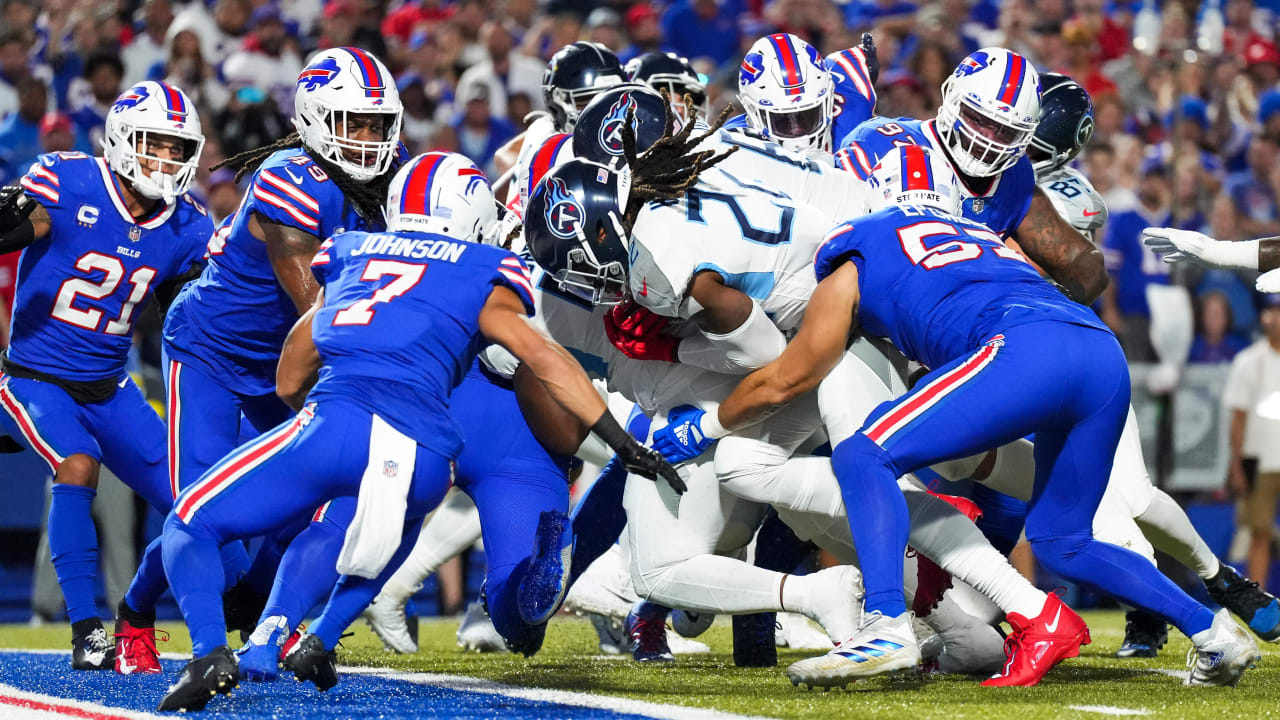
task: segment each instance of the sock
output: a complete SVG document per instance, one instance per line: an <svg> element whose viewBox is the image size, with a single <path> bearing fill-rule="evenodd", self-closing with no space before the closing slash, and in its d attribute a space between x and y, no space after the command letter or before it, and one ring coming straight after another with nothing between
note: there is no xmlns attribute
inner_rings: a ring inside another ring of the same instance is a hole
<svg viewBox="0 0 1280 720"><path fill-rule="evenodd" d="M421 586L425 578L435 573L442 564L474 544L481 536L479 515L470 497L465 493L455 489L446 495L445 499L425 523L412 548L403 562L382 587L381 595L402 602L407 601Z"/></svg>
<svg viewBox="0 0 1280 720"><path fill-rule="evenodd" d="M96 495L96 489L59 483L53 484L48 523L48 540L57 579L64 596L69 620L73 623L99 617L95 601L96 573L98 555L96 527L92 518L91 507Z"/></svg>
<svg viewBox="0 0 1280 720"><path fill-rule="evenodd" d="M851 529L866 589L864 613L880 612L886 617L896 617L906 612L903 584L903 560L909 529L909 517L903 495L897 484L897 475L886 452L864 435L857 433L834 448L832 460L846 508L856 508L856 513L850 513Z"/></svg>
<svg viewBox="0 0 1280 720"><path fill-rule="evenodd" d="M1134 519L1153 546L1195 571L1203 580L1208 581L1217 575L1221 568L1220 562L1195 529L1185 512L1173 499L1161 490L1155 489L1148 509Z"/></svg>
<svg viewBox="0 0 1280 720"><path fill-rule="evenodd" d="M162 554L165 571L192 638L194 658L202 657L227 642L221 595L225 586L217 539L185 524L173 514L166 519L163 535Z"/></svg>
<svg viewBox="0 0 1280 720"><path fill-rule="evenodd" d="M338 580L336 562L345 538L345 529L327 521L312 522L309 527L293 539L282 557L268 601L259 620L280 615L287 619L289 628L297 627L308 611L325 600L329 596Z"/></svg>
<svg viewBox="0 0 1280 720"><path fill-rule="evenodd" d="M837 572L848 572L835 566L810 575L787 575L780 588L781 600L780 609L787 612L798 612L820 624L836 645L857 633L859 615L856 597L840 597L844 589L833 584Z"/></svg>

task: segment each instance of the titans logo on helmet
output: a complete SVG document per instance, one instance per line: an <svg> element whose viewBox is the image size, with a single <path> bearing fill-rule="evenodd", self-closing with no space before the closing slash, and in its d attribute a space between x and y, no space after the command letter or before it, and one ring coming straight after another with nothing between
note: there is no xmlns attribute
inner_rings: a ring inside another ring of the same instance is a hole
<svg viewBox="0 0 1280 720"><path fill-rule="evenodd" d="M137 106L148 98L150 94L146 87L142 85L132 87L128 93L119 97L113 105L112 112L118 112Z"/></svg>
<svg viewBox="0 0 1280 720"><path fill-rule="evenodd" d="M328 57L304 69L299 75L297 82L308 92L313 91L328 84L339 73L339 68L335 58Z"/></svg>
<svg viewBox="0 0 1280 720"><path fill-rule="evenodd" d="M545 219L551 232L557 236L565 239L577 237L586 214L584 208L569 192L563 180L553 177L548 184L549 194Z"/></svg>
<svg viewBox="0 0 1280 720"><path fill-rule="evenodd" d="M623 155L623 147L622 130L627 120L628 113L634 111L638 105L630 92L622 94L611 106L598 134L598 141L601 147L608 153L615 156ZM633 115L631 126L632 132L637 131Z"/></svg>
<svg viewBox="0 0 1280 720"><path fill-rule="evenodd" d="M755 52L746 55L741 63L740 70L739 84L744 85L753 83L760 77L764 70L763 63L763 58L761 53Z"/></svg>
<svg viewBox="0 0 1280 720"><path fill-rule="evenodd" d="M955 72L955 76L967 76L985 68L990 64L990 60L986 53L982 51L976 51L964 59L957 68Z"/></svg>

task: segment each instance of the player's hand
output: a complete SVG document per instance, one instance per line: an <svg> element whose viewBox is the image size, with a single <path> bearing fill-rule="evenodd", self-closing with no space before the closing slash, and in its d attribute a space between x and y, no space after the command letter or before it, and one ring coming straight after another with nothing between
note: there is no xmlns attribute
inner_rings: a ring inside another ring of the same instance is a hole
<svg viewBox="0 0 1280 720"><path fill-rule="evenodd" d="M863 53L867 68L869 77L873 86L877 83L880 68L878 58L878 52L871 32L864 32L861 39L860 47Z"/></svg>
<svg viewBox="0 0 1280 720"><path fill-rule="evenodd" d="M656 451L645 447L638 442L633 441L616 450L617 458L624 466L628 472L637 474L656 481L660 477L665 480L678 495L682 495L688 488L674 467Z"/></svg>
<svg viewBox="0 0 1280 720"><path fill-rule="evenodd" d="M702 422L706 411L693 406L685 405L674 408L669 412L667 425L655 432L652 447L659 452L667 461L676 464L692 459L706 451L717 440L703 431Z"/></svg>
<svg viewBox="0 0 1280 720"><path fill-rule="evenodd" d="M35 210L37 203L29 199L20 186L11 185L0 188L0 232L6 232L22 224Z"/></svg>
<svg viewBox="0 0 1280 720"><path fill-rule="evenodd" d="M1166 227L1162 228L1148 227L1143 232L1143 242L1170 264L1190 260L1215 267L1238 268L1257 268L1256 243L1237 243L1220 241L1199 232Z"/></svg>
<svg viewBox="0 0 1280 720"><path fill-rule="evenodd" d="M659 315L629 299L617 305L606 314L604 321L606 334L613 345L629 358L644 360L659 360L676 363L680 339L666 333L671 322L669 318Z"/></svg>
<svg viewBox="0 0 1280 720"><path fill-rule="evenodd" d="M1267 293L1280 293L1280 268L1276 268L1261 274L1256 280L1255 287L1258 292Z"/></svg>

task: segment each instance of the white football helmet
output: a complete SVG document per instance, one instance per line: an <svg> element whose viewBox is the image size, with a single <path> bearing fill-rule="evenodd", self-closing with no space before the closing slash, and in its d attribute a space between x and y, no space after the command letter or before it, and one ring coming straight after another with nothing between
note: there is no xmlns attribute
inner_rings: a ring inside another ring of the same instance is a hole
<svg viewBox="0 0 1280 720"><path fill-rule="evenodd" d="M139 194L152 199L162 199L167 205L188 190L195 176L200 155L205 141L196 108L189 98L177 87L153 81L146 81L137 84L117 98L108 112L102 144L107 165L118 175L127 180ZM184 146L181 160L163 159L147 153L149 137L161 137L181 140ZM138 160L150 160L160 163L158 171L146 172Z"/></svg>
<svg viewBox="0 0 1280 720"><path fill-rule="evenodd" d="M742 61L739 74L739 101L743 107L750 127L758 131L767 139L798 152L817 150L829 152L831 145L830 130L834 105L834 82L817 49L795 35L778 33L758 39L750 48Z"/></svg>
<svg viewBox="0 0 1280 720"><path fill-rule="evenodd" d="M960 215L963 199L957 179L946 159L920 145L904 145L885 154L871 172L866 181L869 189L865 199L869 212L876 212L889 207L920 206L937 209L951 215Z"/></svg>
<svg viewBox="0 0 1280 720"><path fill-rule="evenodd" d="M355 181L365 183L386 172L392 166L399 140L403 109L393 77L380 60L359 48L341 47L318 52L298 76L293 123L305 146L338 166ZM348 115L385 115L383 141L359 141L345 137Z"/></svg>
<svg viewBox="0 0 1280 720"><path fill-rule="evenodd" d="M470 160L459 153L433 152L417 156L400 168L390 183L384 214L388 231L409 231L439 234L461 241L478 242L488 240L498 221L495 199L485 174Z"/></svg>
<svg viewBox="0 0 1280 720"><path fill-rule="evenodd" d="M936 128L940 137L950 148L951 156L960 172L972 177L992 177L1012 167L1024 154L1034 135L1040 117L1039 76L1033 65L1020 55L1002 48L989 47L974 52L964 59L942 86L943 100L937 115Z"/></svg>

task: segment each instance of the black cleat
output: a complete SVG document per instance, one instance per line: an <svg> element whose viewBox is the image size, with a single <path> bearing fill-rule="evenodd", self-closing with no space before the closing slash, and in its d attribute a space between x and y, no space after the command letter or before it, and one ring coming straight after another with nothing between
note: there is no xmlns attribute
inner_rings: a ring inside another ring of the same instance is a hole
<svg viewBox="0 0 1280 720"><path fill-rule="evenodd" d="M215 694L229 695L238 683L238 664L230 648L224 645L216 648L205 656L194 659L186 665L176 683L170 687L157 708L161 711L203 710Z"/></svg>
<svg viewBox="0 0 1280 720"><path fill-rule="evenodd" d="M222 594L224 618L227 631L240 631L242 641L247 642L249 635L255 630L269 597L252 588L243 578L242 579Z"/></svg>
<svg viewBox="0 0 1280 720"><path fill-rule="evenodd" d="M296 680L300 682L311 680L322 693L336 685L338 680L336 669L336 654L332 651L326 651L321 640L316 636L309 633L303 635L283 660L283 668L294 672Z"/></svg>
<svg viewBox="0 0 1280 720"><path fill-rule="evenodd" d="M1275 597L1260 588L1258 583L1241 576L1230 566L1223 564L1218 574L1206 583L1209 594L1215 602L1226 608L1246 623L1257 636L1268 642L1280 642L1280 604Z"/></svg>
<svg viewBox="0 0 1280 720"><path fill-rule="evenodd" d="M777 665L777 650L775 637L776 623L776 612L745 615L736 615L732 617L734 665L741 667L773 667Z"/></svg>
<svg viewBox="0 0 1280 720"><path fill-rule="evenodd" d="M72 624L73 637L72 642L72 669L77 670L106 670L113 668L115 657L115 644L112 638L107 635L100 619L95 617Z"/></svg>
<svg viewBox="0 0 1280 720"><path fill-rule="evenodd" d="M1126 613L1126 630L1123 644L1114 656L1120 658L1155 658L1168 639L1168 626L1162 618L1141 610L1131 610Z"/></svg>

